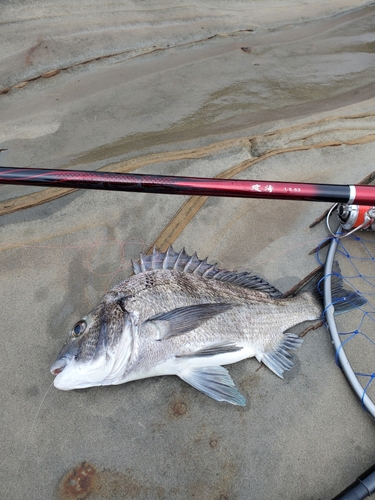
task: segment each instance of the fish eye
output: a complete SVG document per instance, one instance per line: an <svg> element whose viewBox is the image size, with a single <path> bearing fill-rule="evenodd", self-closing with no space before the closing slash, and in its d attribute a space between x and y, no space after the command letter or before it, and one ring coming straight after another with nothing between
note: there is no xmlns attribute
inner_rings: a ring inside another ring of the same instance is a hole
<svg viewBox="0 0 375 500"><path fill-rule="evenodd" d="M83 334L86 329L87 325L85 321L84 320L80 320L82 321L77 322L75 326L74 326L72 330L72 334L74 337L78 337Z"/></svg>

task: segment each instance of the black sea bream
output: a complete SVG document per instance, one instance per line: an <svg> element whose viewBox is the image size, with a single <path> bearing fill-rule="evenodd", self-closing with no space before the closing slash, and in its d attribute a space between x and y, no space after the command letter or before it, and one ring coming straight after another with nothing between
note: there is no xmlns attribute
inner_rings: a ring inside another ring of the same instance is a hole
<svg viewBox="0 0 375 500"><path fill-rule="evenodd" d="M221 367L254 356L280 377L292 367L290 350L295 350L303 341L297 335L285 332L293 326L305 321L319 319L322 313L322 301L317 290L318 275L294 297L284 299L282 293L263 279L246 272L237 273L219 269L194 255L189 257L184 250L177 254L171 246L165 254L156 251L150 256L141 255L139 263L133 263L134 275L122 282L107 293L97 307L75 325L51 369L55 376L54 386L62 391L93 386L119 384L138 379L164 375L175 375L212 398L238 405L246 405L245 399L237 390L227 370ZM333 295L341 300L341 311L356 307L362 303L356 293L344 291L338 277Z"/></svg>

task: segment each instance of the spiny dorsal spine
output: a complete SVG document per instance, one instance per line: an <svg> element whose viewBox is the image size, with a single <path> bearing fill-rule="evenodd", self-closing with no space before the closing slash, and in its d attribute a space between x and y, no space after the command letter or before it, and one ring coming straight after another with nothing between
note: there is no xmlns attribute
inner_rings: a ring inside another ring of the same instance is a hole
<svg viewBox="0 0 375 500"><path fill-rule="evenodd" d="M258 276L247 272L235 272L217 269L215 264L208 264L206 259L200 260L195 252L191 257L186 253L184 247L179 253L174 251L171 245L165 253L158 251L154 248L151 255L145 255L141 253L139 262L132 262L134 274L137 274L153 270L173 270L186 273L194 274L203 278L213 279L230 283L247 288L255 289L266 293L274 298L279 298L283 295L279 290Z"/></svg>

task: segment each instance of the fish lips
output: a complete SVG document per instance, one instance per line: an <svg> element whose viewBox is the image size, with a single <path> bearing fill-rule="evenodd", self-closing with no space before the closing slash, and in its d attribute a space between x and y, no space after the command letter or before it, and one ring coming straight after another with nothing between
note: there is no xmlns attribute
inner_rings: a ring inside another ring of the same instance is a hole
<svg viewBox="0 0 375 500"><path fill-rule="evenodd" d="M67 364L67 360L64 356L64 358L60 358L58 359L52 364L50 368L50 372L54 375L57 375L63 371Z"/></svg>
<svg viewBox="0 0 375 500"><path fill-rule="evenodd" d="M88 362L65 357L59 358L51 365L50 370L52 374L56 376L54 380L54 385L57 389L64 390L69 390L78 389L101 385L106 385L106 379L112 368L113 362L104 355L98 358Z"/></svg>

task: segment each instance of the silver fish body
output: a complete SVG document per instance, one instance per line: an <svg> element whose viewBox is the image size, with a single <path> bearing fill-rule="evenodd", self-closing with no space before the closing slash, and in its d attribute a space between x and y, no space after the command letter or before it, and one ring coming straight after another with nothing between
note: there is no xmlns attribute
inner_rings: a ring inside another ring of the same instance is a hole
<svg viewBox="0 0 375 500"><path fill-rule="evenodd" d="M319 318L322 312L322 304L318 293L305 289L292 298L282 298L282 293L265 281L248 273L238 273L222 270L182 251L176 254L171 246L165 254L155 251L152 256L141 256L139 264L133 264L135 274L109 291L98 306L73 327L66 343L51 368L51 372L56 376L54 382L56 388L66 390L102 385L119 384L138 379L163 375L175 375L214 399L245 406L245 399L237 390L227 370L223 366L254 356L280 377L292 366L290 350L296 349L303 341L296 335L284 332L302 322ZM352 299L345 304L345 308L358 306L358 299L351 294ZM338 283L337 296L347 296ZM314 288L319 276L313 282Z"/></svg>

